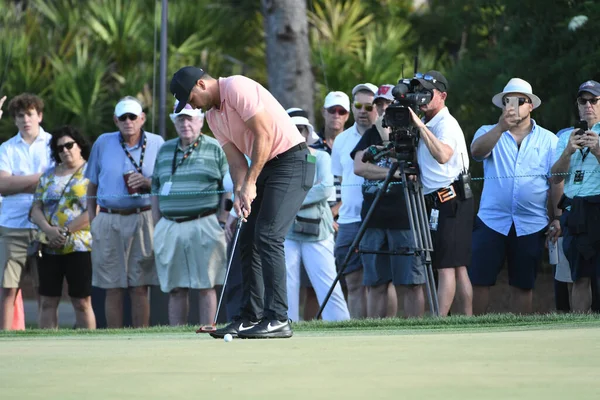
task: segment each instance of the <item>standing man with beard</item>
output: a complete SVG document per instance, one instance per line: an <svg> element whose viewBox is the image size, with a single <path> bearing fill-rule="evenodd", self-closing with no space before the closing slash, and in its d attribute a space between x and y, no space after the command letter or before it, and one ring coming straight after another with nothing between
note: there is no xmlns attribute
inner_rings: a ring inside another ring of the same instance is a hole
<svg viewBox="0 0 600 400"><path fill-rule="evenodd" d="M283 243L292 223L313 183L315 171L315 158L309 152L306 142L280 103L262 86L249 78L239 75L215 79L199 68L188 66L177 71L171 81L170 89L179 102L175 112L180 112L187 103L194 109L201 108L207 110L205 114L209 126L225 152L234 186L234 209L236 214L247 220L241 231L239 240L242 264L243 290L241 315L227 326L212 333L213 337L222 338L226 334L246 338L289 338L293 335L288 316L285 255ZM250 167L245 157L250 157Z"/></svg>

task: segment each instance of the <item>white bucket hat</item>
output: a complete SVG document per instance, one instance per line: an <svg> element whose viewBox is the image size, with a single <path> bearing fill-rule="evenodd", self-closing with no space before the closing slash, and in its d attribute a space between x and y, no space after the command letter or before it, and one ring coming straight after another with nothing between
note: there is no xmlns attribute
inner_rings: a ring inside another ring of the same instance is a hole
<svg viewBox="0 0 600 400"><path fill-rule="evenodd" d="M319 136L315 132L313 127L310 123L308 119L308 113L300 108L291 108L286 111L291 118L293 123L296 125L302 125L307 126L309 130L309 134L307 138L307 145L311 145L315 143L319 140Z"/></svg>
<svg viewBox="0 0 600 400"><path fill-rule="evenodd" d="M503 92L496 94L492 99L492 103L500 108L505 108L502 101L504 96L509 93L519 93L529 97L532 102L534 109L541 105L541 101L539 97L533 94L532 87L529 83L522 79L518 78L512 78L504 88Z"/></svg>

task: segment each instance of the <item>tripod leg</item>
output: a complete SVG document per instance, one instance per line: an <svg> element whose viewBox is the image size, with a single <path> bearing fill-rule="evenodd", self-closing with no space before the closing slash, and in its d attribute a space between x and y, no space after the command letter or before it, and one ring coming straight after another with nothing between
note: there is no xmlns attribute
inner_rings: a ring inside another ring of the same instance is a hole
<svg viewBox="0 0 600 400"><path fill-rule="evenodd" d="M433 270L432 265L432 260L431 253L433 250L433 244L431 234L429 227L428 220L426 212L426 208L422 187L419 187L417 199L419 203L419 207L421 218L424 224L422 224L425 228L424 233L424 237L425 247L427 250L427 258L428 262L427 267L427 272L430 278L431 288L432 294L435 313L435 316L439 316L439 303Z"/></svg>

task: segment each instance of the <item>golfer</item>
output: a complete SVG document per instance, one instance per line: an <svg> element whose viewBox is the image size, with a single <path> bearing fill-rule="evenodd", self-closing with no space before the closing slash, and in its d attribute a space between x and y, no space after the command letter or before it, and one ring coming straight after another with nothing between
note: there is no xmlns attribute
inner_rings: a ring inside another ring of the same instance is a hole
<svg viewBox="0 0 600 400"><path fill-rule="evenodd" d="M315 172L315 158L309 153L305 140L279 102L260 84L244 76L237 76L215 79L199 68L188 66L176 71L171 80L170 89L179 103L175 112L179 112L188 103L194 108L206 109L205 118L211 130L225 152L234 184L234 211L247 221L242 227L239 240L240 244L242 271L242 298L240 315L227 326L210 334L214 337L221 338L226 334L243 338L292 337L292 332L287 313L286 268L283 242L307 193L312 186ZM250 167L244 155L251 159Z"/></svg>

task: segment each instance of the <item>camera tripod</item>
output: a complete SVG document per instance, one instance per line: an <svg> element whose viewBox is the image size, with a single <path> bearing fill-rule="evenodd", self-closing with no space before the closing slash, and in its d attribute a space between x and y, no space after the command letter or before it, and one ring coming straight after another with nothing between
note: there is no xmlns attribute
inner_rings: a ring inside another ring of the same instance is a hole
<svg viewBox="0 0 600 400"><path fill-rule="evenodd" d="M353 253L358 251L359 244L366 231L368 222L381 198L386 192L395 172L400 169L408 216L410 229L413 234L413 247L402 251L360 251L364 253L394 255L415 255L421 257L426 279L426 289L429 308L432 316L439 316L439 306L433 271L431 254L433 251L433 247L422 186L418 179L414 181L408 179L408 174L416 174L416 168L407 165L407 161L401 160L393 163L385 179L365 217L362 222L358 232L347 253L335 279L321 305L316 318L320 317L328 301L345 270Z"/></svg>

